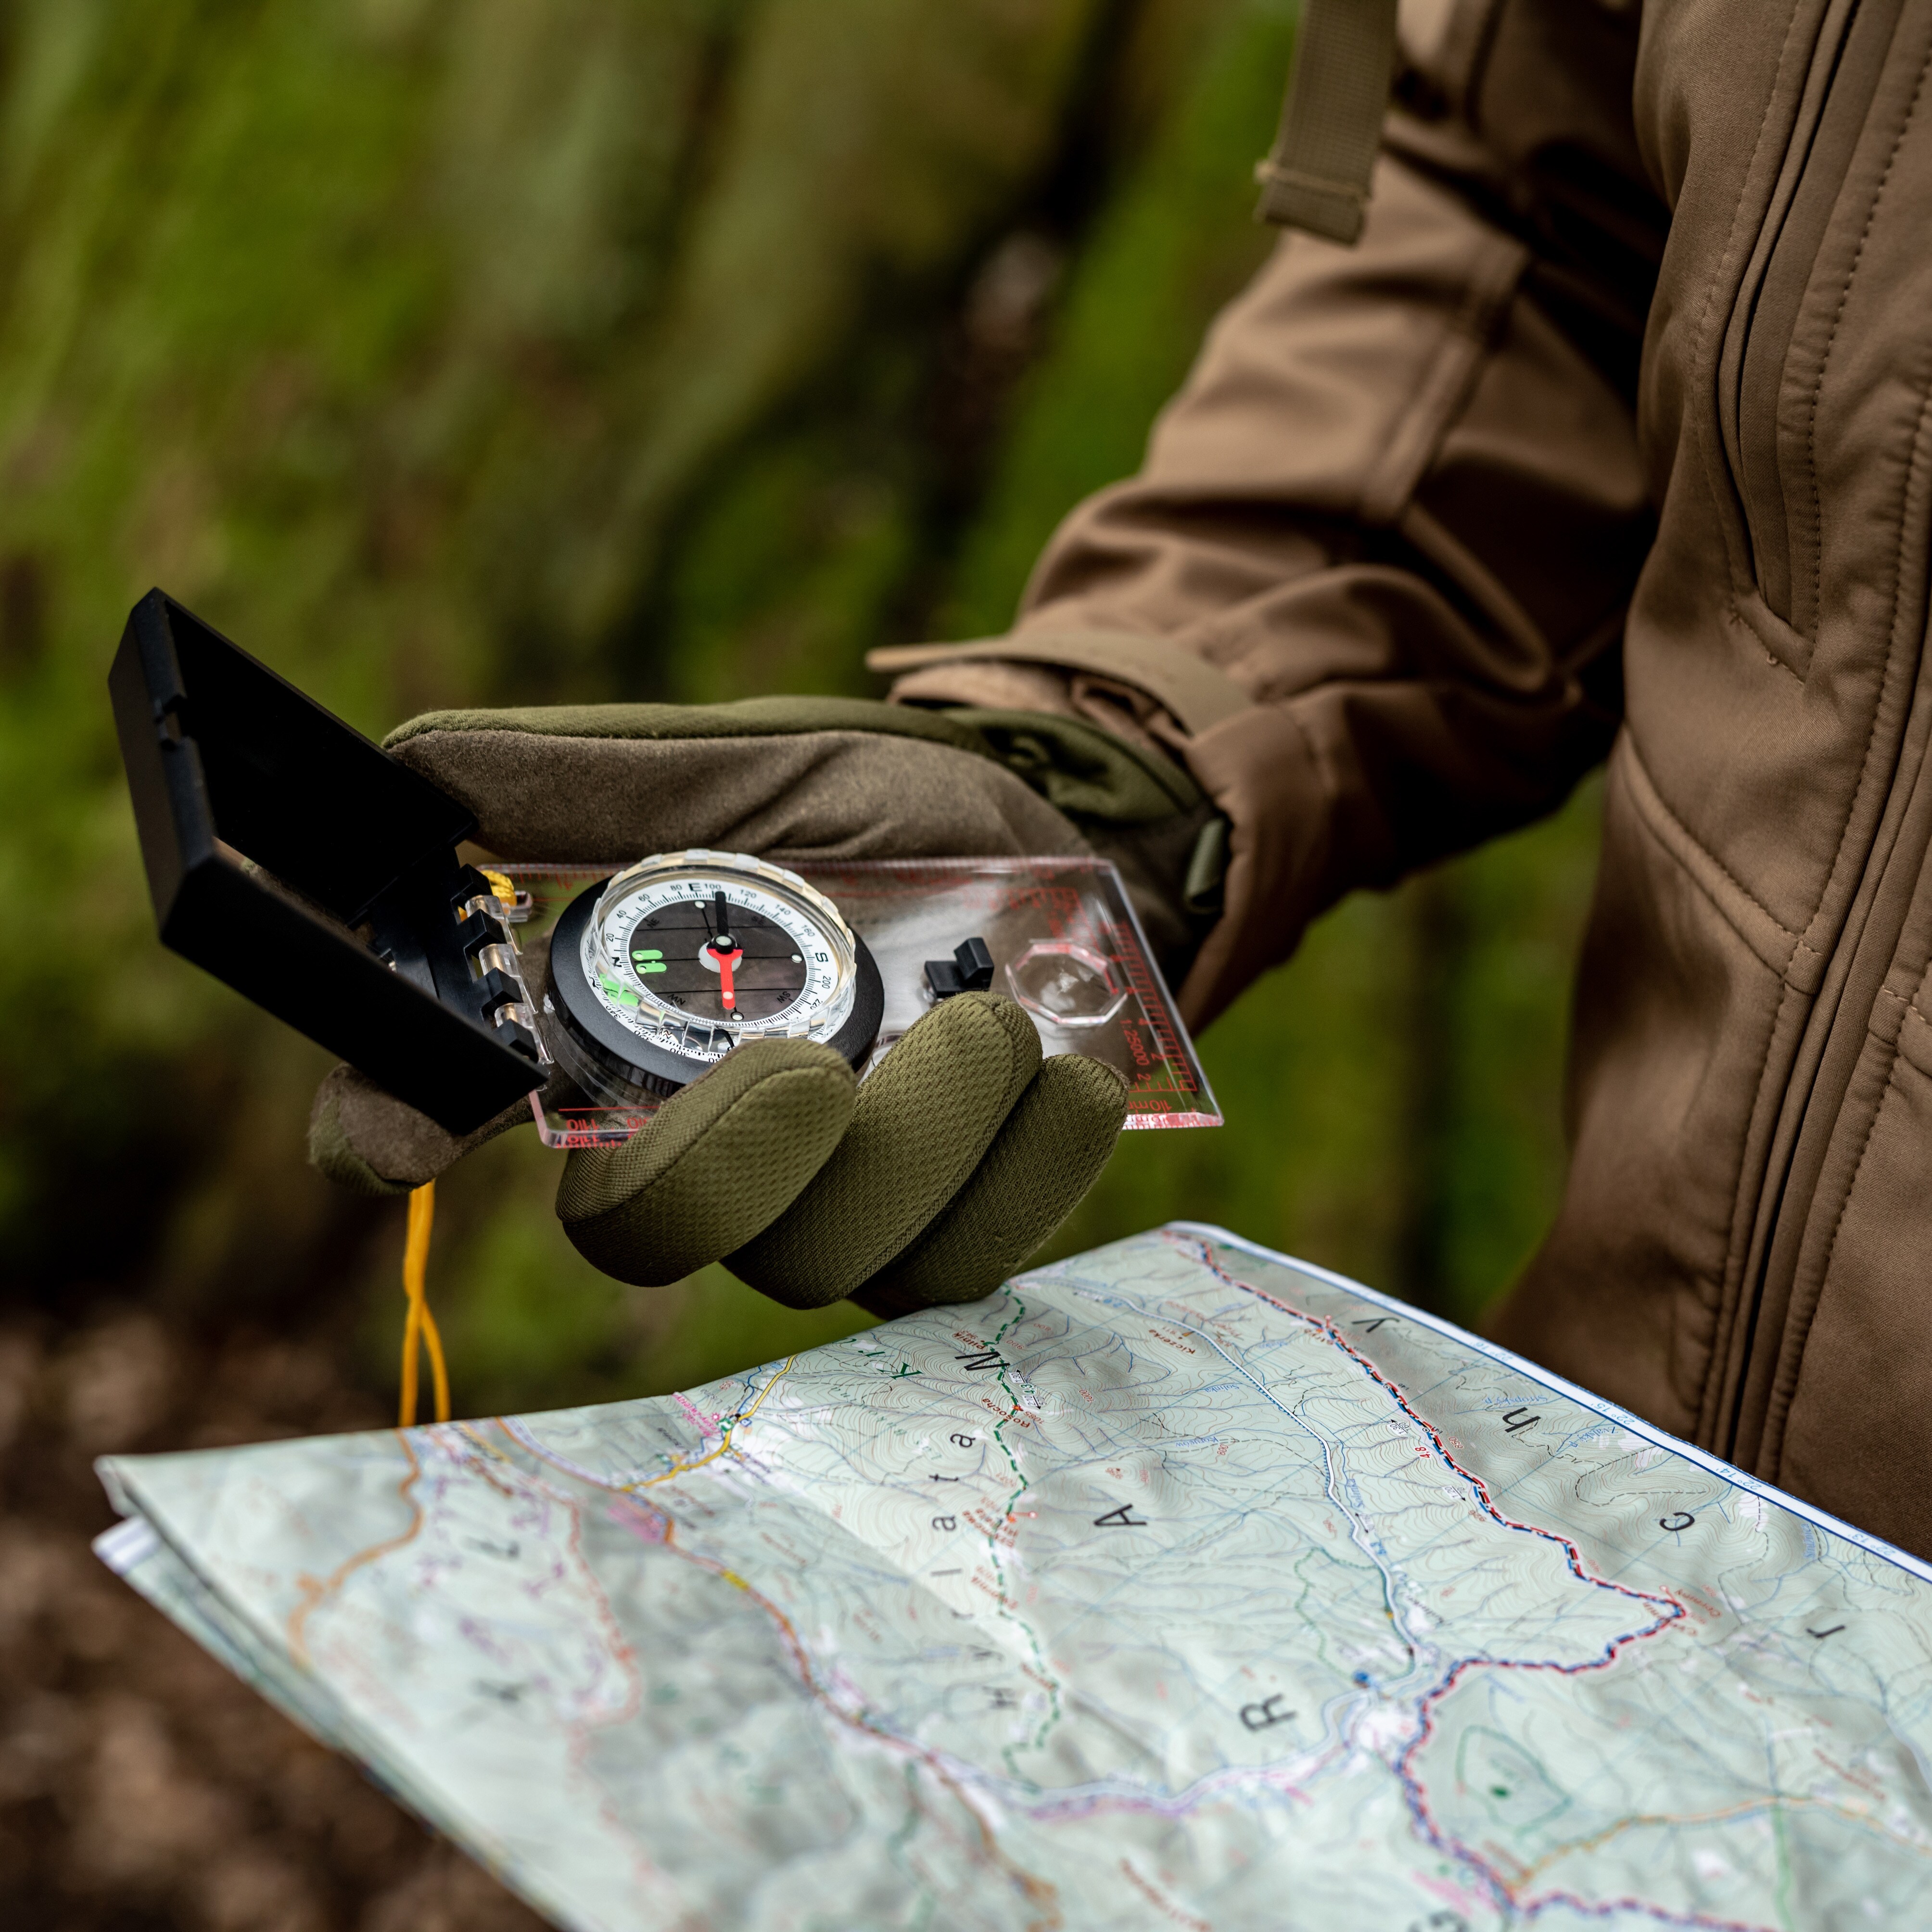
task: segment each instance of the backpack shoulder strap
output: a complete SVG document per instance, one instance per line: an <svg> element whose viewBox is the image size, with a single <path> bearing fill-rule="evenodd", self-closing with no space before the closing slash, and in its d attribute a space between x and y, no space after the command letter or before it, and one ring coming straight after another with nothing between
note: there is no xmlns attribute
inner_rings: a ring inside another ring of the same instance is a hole
<svg viewBox="0 0 1932 1932"><path fill-rule="evenodd" d="M1277 136L1268 155L1256 166L1256 178L1262 188L1256 218L1351 244L1360 235L1394 67L1396 0L1302 0L1292 64Z"/></svg>

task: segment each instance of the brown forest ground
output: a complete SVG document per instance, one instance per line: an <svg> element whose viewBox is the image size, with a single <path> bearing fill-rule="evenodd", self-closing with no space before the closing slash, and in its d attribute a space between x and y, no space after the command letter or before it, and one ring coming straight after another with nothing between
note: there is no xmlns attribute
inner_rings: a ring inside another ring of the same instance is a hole
<svg viewBox="0 0 1932 1932"><path fill-rule="evenodd" d="M7 1932L533 1932L542 1922L455 1848L438 1840L340 1758L309 1738L169 1624L92 1556L89 1540L114 1520L91 1465L103 1450L182 1448L379 1425L387 1418L344 1378L331 1341L236 1333L216 1345L197 1341L143 1312L98 1315L70 1331L17 1316L0 1323L0 1926Z"/></svg>

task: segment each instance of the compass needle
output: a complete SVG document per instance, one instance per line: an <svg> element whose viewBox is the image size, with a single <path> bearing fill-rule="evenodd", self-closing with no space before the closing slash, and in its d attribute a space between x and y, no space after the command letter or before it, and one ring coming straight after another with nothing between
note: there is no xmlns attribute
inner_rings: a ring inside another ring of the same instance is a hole
<svg viewBox="0 0 1932 1932"><path fill-rule="evenodd" d="M714 894L715 926L708 948L720 974L720 998L722 1008L727 1013L736 1012L736 1003L734 973L742 957L742 950L730 934L726 894L721 888Z"/></svg>
<svg viewBox="0 0 1932 1932"><path fill-rule="evenodd" d="M882 1004L875 965L836 906L796 874L747 855L696 850L644 860L579 896L558 922L550 958L565 1038L560 1056L573 1076L615 1105L683 1088L748 1037L772 1035L831 1044L850 1063L862 1058L876 1035Z"/></svg>

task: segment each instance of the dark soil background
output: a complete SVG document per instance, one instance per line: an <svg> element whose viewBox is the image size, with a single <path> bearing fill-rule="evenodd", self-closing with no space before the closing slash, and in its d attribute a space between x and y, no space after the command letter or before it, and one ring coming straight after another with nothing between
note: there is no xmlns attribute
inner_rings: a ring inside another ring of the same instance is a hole
<svg viewBox="0 0 1932 1932"><path fill-rule="evenodd" d="M113 1521L91 1466L104 1449L212 1445L377 1425L386 1419L370 1395L346 1388L328 1342L240 1331L211 1345L135 1309L104 1310L76 1328L17 1318L0 1326L0 1921L8 1932L129 1932L187 1925L216 1932L530 1932L542 1923L470 1859L430 1834L341 1759L310 1739L161 1618L92 1556L88 1541Z"/></svg>

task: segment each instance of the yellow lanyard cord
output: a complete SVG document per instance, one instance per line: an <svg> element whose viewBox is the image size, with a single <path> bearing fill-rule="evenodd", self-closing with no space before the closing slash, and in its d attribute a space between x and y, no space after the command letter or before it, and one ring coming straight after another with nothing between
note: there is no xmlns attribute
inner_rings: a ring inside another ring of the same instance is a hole
<svg viewBox="0 0 1932 1932"><path fill-rule="evenodd" d="M410 1197L403 1283L408 1305L402 1352L399 1426L407 1428L414 1425L418 1401L419 1346L427 1346L433 1376L436 1421L448 1422L451 1417L451 1404L447 1371L440 1333L426 1300L426 1268L434 1213L435 1186L433 1180L413 1190Z"/></svg>

